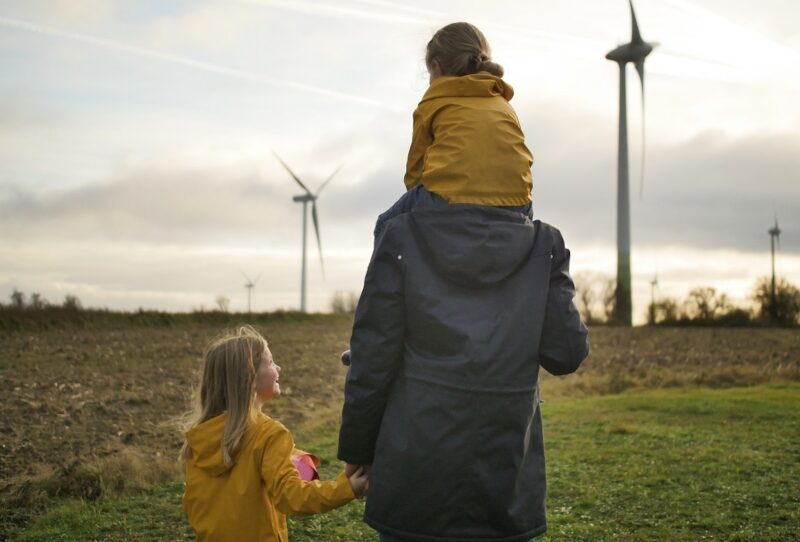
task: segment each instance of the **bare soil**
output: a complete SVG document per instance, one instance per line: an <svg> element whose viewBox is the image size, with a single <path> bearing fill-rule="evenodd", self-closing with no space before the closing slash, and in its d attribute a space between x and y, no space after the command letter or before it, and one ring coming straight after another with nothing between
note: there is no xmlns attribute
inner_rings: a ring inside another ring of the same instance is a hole
<svg viewBox="0 0 800 542"><path fill-rule="evenodd" d="M7 499L35 480L65 478L82 466L101 464L123 466L136 460L146 472L149 467L178 476L176 457L181 444L179 417L191 408L191 390L198 384L204 346L225 328L218 325L191 324L175 327L146 327L102 330L80 329L57 329L32 332L0 332L0 497ZM800 333L797 329L633 328L596 327L590 333L592 352L577 374L558 378L542 375L543 399L621 392L630 389L687 386L742 386L774 381L800 380ZM349 340L350 318L332 317L293 322L280 322L256 327L268 338L276 361L282 366L281 383L285 396L266 405L267 411L293 429L300 444L319 427L336 423L341 403L341 392L345 370L337 359ZM114 486L113 473L105 471L106 486ZM76 493L64 485L63 494ZM125 473L132 478L144 473Z"/></svg>

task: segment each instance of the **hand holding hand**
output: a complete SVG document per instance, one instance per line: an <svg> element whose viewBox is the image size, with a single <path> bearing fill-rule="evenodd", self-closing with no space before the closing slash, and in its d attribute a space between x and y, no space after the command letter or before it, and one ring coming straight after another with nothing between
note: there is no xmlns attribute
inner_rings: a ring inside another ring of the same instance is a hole
<svg viewBox="0 0 800 542"><path fill-rule="evenodd" d="M354 494L358 499L363 497L368 493L369 485L369 465L356 465L346 464L345 471Z"/></svg>
<svg viewBox="0 0 800 542"><path fill-rule="evenodd" d="M344 471L346 476L350 477L357 470L362 467L366 469L368 475L370 470L371 465L361 465L355 464L345 463Z"/></svg>

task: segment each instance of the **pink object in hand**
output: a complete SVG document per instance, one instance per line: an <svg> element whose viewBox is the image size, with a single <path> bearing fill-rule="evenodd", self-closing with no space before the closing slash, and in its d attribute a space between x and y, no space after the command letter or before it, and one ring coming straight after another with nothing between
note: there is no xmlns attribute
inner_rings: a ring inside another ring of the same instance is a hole
<svg viewBox="0 0 800 542"><path fill-rule="evenodd" d="M316 469L320 464L320 460L317 456L296 449L293 453L291 458L292 462L298 471L300 478L305 481L321 479Z"/></svg>

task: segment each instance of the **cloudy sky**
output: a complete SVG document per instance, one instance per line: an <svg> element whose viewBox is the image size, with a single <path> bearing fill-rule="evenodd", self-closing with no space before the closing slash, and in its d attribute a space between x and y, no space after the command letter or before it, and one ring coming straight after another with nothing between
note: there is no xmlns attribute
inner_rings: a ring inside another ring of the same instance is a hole
<svg viewBox="0 0 800 542"><path fill-rule="evenodd" d="M538 217L560 228L573 252L573 272L614 274L618 71L603 55L630 37L630 17L625 0L502 1L488 2L361 0L196 0L192 1L4 0L0 2L0 298L7 300L11 290L38 291L53 302L74 293L88 306L185 310L213 306L217 295L230 297L234 310L247 308L243 273L260 277L252 302L257 310L298 307L302 208L291 200L300 191L273 156L276 151L313 190L338 167L343 167L318 200L325 278L313 244L309 245L309 306L325 311L335 290L359 292L369 255L375 216L400 195L414 107L427 87L423 49L432 32L449 21L468 20L483 29L516 92L513 103L534 156L534 207ZM712 285L738 299L746 298L756 278L770 273L768 230L777 214L783 231L777 271L796 283L800 281L800 9L796 0L640 0L635 4L643 38L661 44L646 62L646 165L643 191L639 194L642 141L641 95L633 68L628 68L635 307L640 319L650 295L650 280L657 271L660 295L683 296L691 286Z"/></svg>

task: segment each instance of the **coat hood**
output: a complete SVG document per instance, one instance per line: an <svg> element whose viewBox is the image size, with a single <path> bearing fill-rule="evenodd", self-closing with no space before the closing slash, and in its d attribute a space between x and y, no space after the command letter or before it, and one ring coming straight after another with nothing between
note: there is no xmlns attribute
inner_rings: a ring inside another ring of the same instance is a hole
<svg viewBox="0 0 800 542"><path fill-rule="evenodd" d="M514 94L513 88L499 77L486 72L479 73L463 76L442 76L433 81L424 95L420 103L437 98L458 97L489 97L500 96L510 101Z"/></svg>
<svg viewBox="0 0 800 542"><path fill-rule="evenodd" d="M197 466L206 471L212 476L218 476L229 470L234 465L226 465L223 461L221 451L221 441L227 415L223 414L206 421L190 429L186 434L186 438L192 451L192 455Z"/></svg>
<svg viewBox="0 0 800 542"><path fill-rule="evenodd" d="M521 212L488 207L468 205L451 205L453 206L414 210L410 216L416 236L422 240L421 245L437 270L450 281L467 286L486 286L500 282L516 271L528 257L534 246L536 226Z"/></svg>

